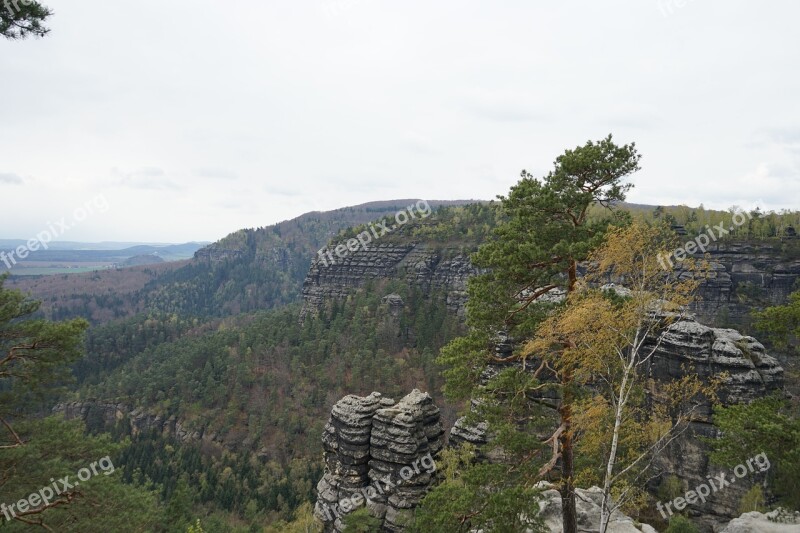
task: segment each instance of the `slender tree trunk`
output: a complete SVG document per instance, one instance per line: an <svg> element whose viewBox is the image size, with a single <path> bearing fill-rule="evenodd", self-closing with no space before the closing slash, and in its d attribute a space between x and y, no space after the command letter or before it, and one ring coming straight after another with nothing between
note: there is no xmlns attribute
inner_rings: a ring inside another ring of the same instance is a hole
<svg viewBox="0 0 800 533"><path fill-rule="evenodd" d="M572 384L572 376L568 371L564 376L562 383L562 403L559 410L562 423L565 429L559 438L561 453L562 467L561 471L562 479L561 486L563 533L577 533L577 518L574 481L574 446L571 426L573 397L571 388ZM569 267L567 292L573 292L577 281L577 261L571 261Z"/></svg>
<svg viewBox="0 0 800 533"><path fill-rule="evenodd" d="M561 473L562 478L561 485L562 509L563 533L577 533L577 526L575 492L573 483L574 473L573 443L571 426L572 416L572 402L571 393L566 389L560 411L562 423L565 428L559 438L562 464Z"/></svg>
<svg viewBox="0 0 800 533"><path fill-rule="evenodd" d="M616 409L611 448L608 461L606 467L603 490L603 495L601 507L601 521L599 533L606 533L610 519L611 511L611 488L617 452L622 416L627 394L627 383L631 367L627 366L624 373Z"/></svg>
<svg viewBox="0 0 800 533"><path fill-rule="evenodd" d="M604 479L600 529L599 533L606 533L611 515L611 492L614 470L619 442L619 435L622 423L622 419L625 407L632 384L628 383L634 379L634 370L637 359L637 341L639 337L639 331L637 328L637 333L629 355L628 361L624 369L621 383L619 389L613 429L611 446Z"/></svg>

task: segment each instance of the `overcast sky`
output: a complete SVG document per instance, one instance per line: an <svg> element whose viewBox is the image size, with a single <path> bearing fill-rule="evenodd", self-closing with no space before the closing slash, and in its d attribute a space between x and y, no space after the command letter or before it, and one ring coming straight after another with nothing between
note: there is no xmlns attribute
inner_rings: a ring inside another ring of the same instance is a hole
<svg viewBox="0 0 800 533"><path fill-rule="evenodd" d="M240 228L268 225L306 212L393 198L488 199L507 192L523 168L544 175L562 150L612 133L618 142L636 142L644 159L628 200L641 203L800 209L800 4L796 0L744 1L717 0L495 1L273 0L214 2L207 0L43 0L55 11L47 38L0 42L0 238L28 238L102 194L107 204L62 235L63 240L123 240L172 242L215 240Z"/></svg>

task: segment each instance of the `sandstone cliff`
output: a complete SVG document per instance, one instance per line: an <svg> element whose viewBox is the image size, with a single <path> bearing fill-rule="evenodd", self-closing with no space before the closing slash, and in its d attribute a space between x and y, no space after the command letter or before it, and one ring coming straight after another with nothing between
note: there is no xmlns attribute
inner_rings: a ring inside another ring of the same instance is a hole
<svg viewBox="0 0 800 533"><path fill-rule="evenodd" d="M315 515L324 525L324 532L343 531L343 517L355 508L366 506L372 515L380 520L384 531L403 531L403 526L430 486L436 470L435 457L444 445L444 431L440 422L439 411L428 394L415 390L396 403L376 392L364 397L352 395L346 396L334 405L322 438L324 452L325 472L317 487L318 498L315 507Z"/></svg>
<svg viewBox="0 0 800 533"><path fill-rule="evenodd" d="M359 248L341 258L334 255L334 261L317 256L313 261L302 289L304 304L302 316L316 313L326 301L342 298L373 280L401 279L425 291L439 290L446 295L448 310L463 316L466 299L466 284L469 277L478 272L462 248L440 248L432 243L412 241L403 243L382 242L371 245L366 249Z"/></svg>

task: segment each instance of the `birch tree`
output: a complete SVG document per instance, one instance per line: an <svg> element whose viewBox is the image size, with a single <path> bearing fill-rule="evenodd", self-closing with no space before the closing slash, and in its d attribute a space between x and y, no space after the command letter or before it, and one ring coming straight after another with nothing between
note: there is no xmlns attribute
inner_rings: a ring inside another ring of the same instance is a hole
<svg viewBox="0 0 800 533"><path fill-rule="evenodd" d="M574 421L580 439L579 450L582 455L602 458L601 468L589 467L577 478L588 483L599 482L603 490L600 532L605 533L614 511L644 496L643 487L651 460L686 428L686 423L704 395L713 397L714 384L703 384L692 372L682 379L656 386L649 378L647 370L659 348L668 325L685 318L687 306L693 299L706 267L704 263L687 262L682 276L665 271L658 262L659 254L668 254L670 238L664 229L635 223L625 227L610 228L604 243L589 255L589 270L572 293L568 295L566 305L542 323L535 338L527 343L523 352L528 357L538 357L550 363L557 374L568 373L591 392L576 410L579 414ZM612 279L622 285L608 284Z"/></svg>

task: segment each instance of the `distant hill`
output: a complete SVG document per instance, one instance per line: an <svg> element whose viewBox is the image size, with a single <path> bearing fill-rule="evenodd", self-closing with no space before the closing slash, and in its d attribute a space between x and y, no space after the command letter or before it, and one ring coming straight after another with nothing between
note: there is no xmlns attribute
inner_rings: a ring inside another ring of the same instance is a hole
<svg viewBox="0 0 800 533"><path fill-rule="evenodd" d="M154 254L143 254L130 257L123 262L122 266L127 267L131 266L148 265L162 263L166 261L158 255Z"/></svg>
<svg viewBox="0 0 800 533"><path fill-rule="evenodd" d="M56 247L48 245L48 249L41 249L29 252L24 260L17 259L19 265L23 266L27 263L39 262L98 263L122 263L132 256L154 254L166 261L170 261L191 258L195 252L208 243L191 243L163 245L142 244L118 249L89 249L90 244L82 243L74 243L74 247ZM17 248L12 243L21 242L16 246L25 246L24 241L7 241L0 241L0 249L9 253ZM4 264L0 264L4 268Z"/></svg>
<svg viewBox="0 0 800 533"><path fill-rule="evenodd" d="M9 284L27 291L43 302L43 312L54 318L82 316L99 323L145 311L200 317L225 317L255 310L269 309L299 300L306 275L317 252L333 240L343 237L351 238L365 228L355 228L395 214L416 203L415 198L366 203L325 212L312 212L270 226L239 230L210 245L197 249L192 258L187 260L76 274L30 278L12 277ZM690 235L695 235L708 224L716 224L731 214L726 212L680 206L657 207L639 204L622 204L622 208L652 219L656 216L667 218L684 227ZM757 220L732 232L730 236L774 238L782 234L787 224L800 229L800 212L790 215L764 214ZM487 202L480 200L429 201L433 209ZM154 253L149 245L138 245L125 250L129 257ZM167 259L165 253L185 244L155 250L160 258ZM477 229L463 228L473 234ZM485 234L488 226L479 232Z"/></svg>
<svg viewBox="0 0 800 533"><path fill-rule="evenodd" d="M299 300L303 283L312 259L318 250L346 229L390 216L416 203L418 199L399 199L367 203L324 212L315 211L270 226L239 230L210 245L198 249L190 260L177 262L45 277L12 277L8 284L28 292L43 302L43 311L52 318L83 316L96 323L124 317L146 310L173 313L189 316L223 316L261 309L267 309ZM125 255L120 263L129 257L157 252L164 259L167 252L178 253L176 245L154 249L146 245L137 245L123 250L107 251L107 260L112 254ZM483 202L479 200L457 200L453 201L429 201L431 208Z"/></svg>
<svg viewBox="0 0 800 533"><path fill-rule="evenodd" d="M134 242L104 241L95 243L91 242L67 241L58 240L48 243L48 248L52 250L123 250L134 247L140 246L157 247L175 246L179 247L184 246L198 245L201 247L211 243L209 242L194 242L182 244L166 243ZM21 245L25 246L28 240L18 239L0 239L0 250L8 250L13 249Z"/></svg>

